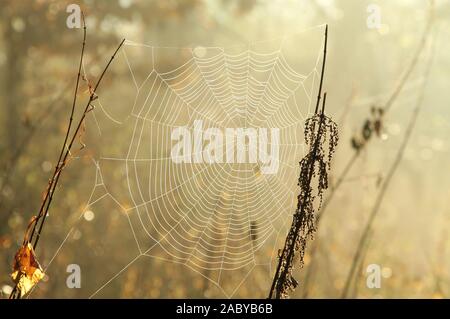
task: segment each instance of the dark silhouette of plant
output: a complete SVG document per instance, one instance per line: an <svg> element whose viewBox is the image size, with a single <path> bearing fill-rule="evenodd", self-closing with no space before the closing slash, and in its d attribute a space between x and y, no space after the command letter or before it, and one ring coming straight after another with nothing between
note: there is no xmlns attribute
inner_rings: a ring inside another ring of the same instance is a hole
<svg viewBox="0 0 450 319"><path fill-rule="evenodd" d="M317 211L319 210L322 203L323 192L328 188L328 172L333 155L338 142L338 131L336 123L325 114L326 93L324 93L321 111L319 108L326 57L326 53L328 30L326 26L322 70L317 101L314 115L306 120L304 133L307 146L309 146L309 151L305 157L300 161L300 175L298 181L300 187L300 191L296 210L293 216L293 221L285 242L284 248L279 255L279 261L269 294L269 298L284 298L288 296L289 291L294 290L298 284L292 274L295 261L298 257L300 266L303 266L306 247L308 239L312 238L316 230L315 220ZM316 183L317 192L315 192L313 187Z"/></svg>
<svg viewBox="0 0 450 319"><path fill-rule="evenodd" d="M317 213L317 223L319 224L333 198L339 188L346 179L348 174L356 163L362 152L360 151L367 147L374 136L374 130L378 138L383 126L383 119L390 110L396 101L413 71L416 67L430 35L430 31L434 20L434 5L432 1L430 3L428 17L425 27L420 39L416 50L409 64L400 77L396 86L385 103L381 106L375 107L373 106L370 111L371 115L361 124L361 133L351 138L350 142L354 151L346 163L340 175L336 179L332 186L330 191L323 203L322 209ZM309 294L309 286L312 280L313 270L315 263L315 258L318 248L318 240L311 246L311 262L308 267L304 280L303 291L302 297L307 298Z"/></svg>

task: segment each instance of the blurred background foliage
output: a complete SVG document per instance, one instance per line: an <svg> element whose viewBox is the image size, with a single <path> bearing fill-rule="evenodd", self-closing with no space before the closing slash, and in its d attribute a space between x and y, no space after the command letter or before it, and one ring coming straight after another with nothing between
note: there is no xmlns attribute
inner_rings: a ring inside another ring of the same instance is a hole
<svg viewBox="0 0 450 319"><path fill-rule="evenodd" d="M353 152L350 142L373 106L384 102L392 91L413 56L426 23L427 1L311 0L169 0L87 0L78 2L85 13L88 33L85 61L87 73L93 78L98 75L114 47L122 37L141 43L180 47L240 45L296 32L328 22L330 30L328 65L325 85L329 93L328 112L339 121L341 139L331 176L337 176ZM80 30L66 28L66 6L74 1L29 0L25 1L1 0L0 11L0 124L0 291L4 298L12 285L9 277L13 256L20 244L29 219L37 210L66 129L82 35ZM380 289L368 289L365 284L365 267L361 269L352 293L352 297L425 297L448 298L450 294L450 214L448 202L450 195L449 163L450 99L449 19L450 2L436 0L436 16L432 35L436 43L436 51L421 115L410 144L376 221L364 264L381 264L385 276ZM393 160L420 87L425 61L419 58L418 64L385 121L386 139L377 141L365 149L331 204L317 234L319 246L308 296L324 298L340 296L356 245L388 165ZM82 220L87 226L75 230L49 269L45 281L33 292L32 297L88 297L103 285L108 274L115 274L133 258L128 237L129 229L119 211L109 207L103 207L110 214L96 214L93 220ZM222 292L198 274L180 265L151 258L143 258L134 263L98 293L96 297L223 297ZM85 204L95 177L89 156L95 153L95 141L91 142L79 160L73 161L64 173L38 253L41 263L46 266ZM257 266L235 293L234 297L266 297L273 274ZM66 266L71 263L82 264L82 289L68 289L66 285ZM366 27L367 5L377 3L382 10L383 29L378 30ZM114 96L121 69L112 68L101 90L101 96ZM297 270L300 286L292 297L301 297L304 292L301 287L305 270ZM310 43L289 43L299 53L299 60ZM230 281L239 282L242 274L230 275ZM121 91L120 95L129 101L133 96ZM82 92L79 97L87 99L87 92ZM127 142L117 139L113 145ZM114 175L114 171L105 171L105 175ZM309 267L307 255L305 268Z"/></svg>

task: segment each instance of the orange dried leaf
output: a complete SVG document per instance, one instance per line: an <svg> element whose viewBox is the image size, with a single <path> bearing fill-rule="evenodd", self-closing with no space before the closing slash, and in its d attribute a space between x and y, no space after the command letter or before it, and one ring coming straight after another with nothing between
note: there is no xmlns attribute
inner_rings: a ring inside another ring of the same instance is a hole
<svg viewBox="0 0 450 319"><path fill-rule="evenodd" d="M32 245L28 242L27 244L22 246L17 252L14 260L13 271L11 275L12 280L16 283L22 297L32 289L45 275L41 267L36 258Z"/></svg>

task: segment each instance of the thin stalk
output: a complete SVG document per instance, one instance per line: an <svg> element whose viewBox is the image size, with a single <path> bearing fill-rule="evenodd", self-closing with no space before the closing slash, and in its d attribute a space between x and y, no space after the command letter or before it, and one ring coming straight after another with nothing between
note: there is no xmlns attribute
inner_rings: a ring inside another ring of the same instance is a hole
<svg viewBox="0 0 450 319"><path fill-rule="evenodd" d="M32 243L34 238L33 248L36 249L55 193L60 179L61 174L68 161L68 158L71 154L71 150L76 139L85 120L86 116L91 110L92 105L91 104L97 97L96 92L100 84L110 65L114 59L117 53L124 43L125 39L121 41L103 70L94 87L90 92L89 99L85 107L81 117L71 137L70 136L75 111L82 66L86 39L86 28L83 14L83 26L84 31L82 48L75 89L73 102L69 120L69 124L66 133L62 147L55 170L49 182L46 193L41 205L38 216L36 216L30 236L26 236L25 240ZM18 293L17 284L16 284L10 296L10 299L20 298L20 294Z"/></svg>
<svg viewBox="0 0 450 319"><path fill-rule="evenodd" d="M355 271L364 249L363 249L368 239L374 220L378 214L391 181L394 176L401 161L405 150L411 137L412 132L415 127L420 110L422 106L432 64L434 54L432 53L428 61L425 71L424 83L418 97L416 104L414 108L403 139L394 161L390 168L376 199L375 204L370 214L360 239L358 243L356 251L353 258L350 270L347 276L345 285L341 297L346 298L350 289L351 279Z"/></svg>
<svg viewBox="0 0 450 319"><path fill-rule="evenodd" d="M41 224L40 224L33 247L36 248L38 242L40 237L41 232L47 216L47 213L51 204L53 197L55 191L60 177L61 176L60 172L65 166L67 162L68 157L71 153L72 146L77 137L80 130L84 122L86 116L89 112L91 107L91 103L95 100L96 96L96 92L106 72L116 55L119 50L122 46L126 39L123 39L118 46L105 67L94 88L85 107L84 111L80 120L77 126L69 144L65 153L62 159L62 166L59 172L56 176L55 183L53 187L53 190L50 195Z"/></svg>
<svg viewBox="0 0 450 319"><path fill-rule="evenodd" d="M86 40L86 27L85 22L84 15L82 12L83 30L83 39L78 70L75 87L73 100L68 125L65 136L54 172L52 177L49 182L48 188L46 194L42 203L31 233L29 239L31 241L35 235L36 227L42 217L45 205L50 194L54 190L53 186L55 182L56 178L55 178L59 173L62 167L61 159L63 155L66 148L66 144L70 133L76 106L77 95L78 95L79 84L84 55Z"/></svg>
<svg viewBox="0 0 450 319"><path fill-rule="evenodd" d="M26 241L31 242L34 236L36 231L36 227L42 217L44 210L44 208L54 188L55 182L62 166L60 164L66 145L69 136L75 110L78 88L84 54L86 39L86 29L84 17L84 14L82 14L83 28L83 40L82 44L77 76L74 95L69 121L64 140L57 163L55 167L55 170L49 182L45 196L42 202L40 207L39 212L34 221L32 230L29 236L25 236L24 241L21 245L26 245ZM11 293L9 298L12 299L20 298L17 283L13 289Z"/></svg>
<svg viewBox="0 0 450 319"><path fill-rule="evenodd" d="M323 58L322 65L321 74L318 93L316 105L315 110L315 114L317 114L320 101L321 97L321 94L323 83L325 67L327 49L328 27L326 24L324 37L325 37L324 43ZM281 277L280 272L282 264L283 264L282 255L279 258L278 263L274 277L271 286L268 298L271 299L275 291L277 285L280 281ZM288 234L283 250L284 253L286 251L288 244L287 246ZM312 170L311 168L309 179L309 185L312 178ZM326 96L324 96L324 101L322 110L324 109ZM296 225L296 235L298 231L299 225ZM289 252L289 256L293 256L293 251ZM283 272L285 278L285 272L287 269L285 268ZM304 209L304 206L301 207L302 213ZM277 294L276 298L279 298L278 292ZM311 164L314 165L314 160ZM321 120L320 124L323 122Z"/></svg>
<svg viewBox="0 0 450 319"><path fill-rule="evenodd" d="M359 261L355 275L353 277L354 279L353 286L351 294L350 293L351 298L356 298L356 297L358 293L358 289L359 287L357 283L357 278L361 276L363 272L364 263L368 253L368 249L371 243L371 241L373 237L373 231L372 229L369 233L368 238L364 246L363 251L361 255L360 261Z"/></svg>
<svg viewBox="0 0 450 319"><path fill-rule="evenodd" d="M326 61L327 48L328 32L328 25L326 25L325 30L325 34L324 47L322 64L321 75L320 80L319 87L316 104L315 110L315 114L319 113L318 112L318 108L320 104L320 100L322 95L322 90L324 74Z"/></svg>
<svg viewBox="0 0 450 319"><path fill-rule="evenodd" d="M427 22L414 55L411 61L397 85L395 90L393 91L388 99L383 106L384 114L389 110L395 102L402 91L413 70L414 70L418 62L418 59L424 48L430 32L433 20L433 13L434 8L433 3L431 3ZM317 226L327 210L331 201L333 200L334 196L344 180L345 180L348 174L351 170L362 152L355 151L351 157L347 162L343 170L339 176L336 183L334 184L325 200L321 209L317 215ZM303 286L303 295L306 299L308 295L309 285L311 282L312 271L311 269L314 262L316 252L319 238L318 237L311 247L311 263L307 268Z"/></svg>
<svg viewBox="0 0 450 319"><path fill-rule="evenodd" d="M276 272L274 277L269 295L269 299L271 299L274 292L276 292L275 296L276 300L281 298L279 286L285 281L290 270L289 269L295 254L295 244L297 240L304 216L305 211L306 207L303 203L299 203L297 209L301 209L298 213L302 219L295 224L294 231L294 237L292 240L293 245L289 245L289 234L286 238L283 250L280 257ZM311 185L313 175L316 156L320 143L321 138L320 133L323 120L319 121L318 134L313 147L312 159L309 164L308 173L308 181L307 185ZM324 118L324 111L326 99L326 92L324 96L321 117ZM282 255L283 257L287 251L289 256L283 261ZM283 267L283 271L281 271L281 267L283 263L287 266ZM308 197L311 195L309 190L307 196Z"/></svg>

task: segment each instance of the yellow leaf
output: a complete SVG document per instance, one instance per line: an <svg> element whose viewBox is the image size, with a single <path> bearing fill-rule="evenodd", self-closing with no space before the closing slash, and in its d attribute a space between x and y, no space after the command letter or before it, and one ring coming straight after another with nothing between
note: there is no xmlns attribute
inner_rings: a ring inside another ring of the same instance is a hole
<svg viewBox="0 0 450 319"><path fill-rule="evenodd" d="M14 260L13 271L11 275L13 281L17 284L17 288L19 289L21 297L28 293L45 275L41 267L36 258L32 245L28 242L27 244L22 246L17 252Z"/></svg>

